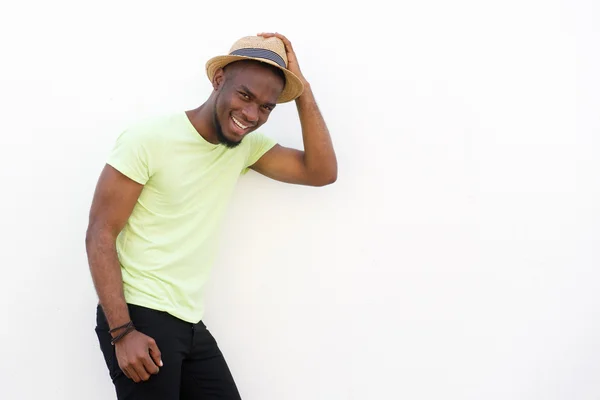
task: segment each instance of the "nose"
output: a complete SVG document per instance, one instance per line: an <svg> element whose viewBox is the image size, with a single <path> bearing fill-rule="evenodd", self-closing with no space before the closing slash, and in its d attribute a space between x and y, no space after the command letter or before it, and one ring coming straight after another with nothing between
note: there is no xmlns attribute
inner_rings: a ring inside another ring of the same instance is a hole
<svg viewBox="0 0 600 400"><path fill-rule="evenodd" d="M246 120L247 121L253 124L257 122L259 117L257 116L259 115L258 111L258 106L253 104L250 104L242 110L243 115Z"/></svg>

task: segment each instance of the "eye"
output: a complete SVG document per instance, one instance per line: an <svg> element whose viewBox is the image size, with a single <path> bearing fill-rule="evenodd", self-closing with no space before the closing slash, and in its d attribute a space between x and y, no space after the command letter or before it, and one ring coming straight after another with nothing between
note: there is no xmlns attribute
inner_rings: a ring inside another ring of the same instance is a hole
<svg viewBox="0 0 600 400"><path fill-rule="evenodd" d="M268 111L272 111L273 109L273 107L268 105L265 105L262 107Z"/></svg>
<svg viewBox="0 0 600 400"><path fill-rule="evenodd" d="M250 100L250 96L245 93L241 92L238 93L245 99L248 100Z"/></svg>

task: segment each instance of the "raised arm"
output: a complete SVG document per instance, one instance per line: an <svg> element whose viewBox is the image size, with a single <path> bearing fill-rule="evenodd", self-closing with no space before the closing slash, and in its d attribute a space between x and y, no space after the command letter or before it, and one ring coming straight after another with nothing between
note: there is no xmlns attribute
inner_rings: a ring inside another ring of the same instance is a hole
<svg viewBox="0 0 600 400"><path fill-rule="evenodd" d="M278 33L261 33L260 36L269 37L277 37L284 42L288 61L288 69L299 77L303 82L305 89L303 93L295 100L302 129L304 151L285 147L280 145L276 145L259 159L251 168L264 175L283 182L315 186L323 186L335 182L337 178L337 160L328 128L320 111L310 85L301 73L297 59L291 43L286 37Z"/></svg>

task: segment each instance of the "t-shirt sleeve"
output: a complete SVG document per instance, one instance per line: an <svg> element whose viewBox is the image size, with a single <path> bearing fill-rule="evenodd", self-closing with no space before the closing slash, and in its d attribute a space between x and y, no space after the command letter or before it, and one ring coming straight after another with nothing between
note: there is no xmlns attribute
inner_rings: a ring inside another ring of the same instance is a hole
<svg viewBox="0 0 600 400"><path fill-rule="evenodd" d="M131 179L141 184L145 184L153 174L156 162L156 157L155 150L156 144L152 137L152 132L141 127L132 126L120 133L116 140L114 145L108 156L107 163Z"/></svg>
<svg viewBox="0 0 600 400"><path fill-rule="evenodd" d="M250 143L248 153L248 157L246 161L245 167L242 171L242 175L248 172L250 166L257 162L265 153L271 149L277 144L276 140L266 135L259 132L255 132L247 136Z"/></svg>

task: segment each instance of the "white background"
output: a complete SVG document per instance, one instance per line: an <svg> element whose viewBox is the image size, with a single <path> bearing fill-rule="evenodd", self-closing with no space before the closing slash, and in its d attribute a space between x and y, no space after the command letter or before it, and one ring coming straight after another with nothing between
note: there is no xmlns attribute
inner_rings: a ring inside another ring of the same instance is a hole
<svg viewBox="0 0 600 400"><path fill-rule="evenodd" d="M160 6L147 1L26 1L2 3L0 10L0 206L2 233L0 257L0 399L109 399L115 397L94 333L96 296L88 270L84 241L89 207L97 177L116 136L129 123L158 112L196 108L211 91L203 70L207 58L225 53L237 38L263 31L281 31L291 39L330 128L338 156L340 176L335 184L321 189L285 185L252 173L241 179L223 228L221 247L208 292L206 322L221 345L245 400L318 399L592 400L600 398L600 175L600 4L596 1L509 0L505 1L373 1L335 5L328 2L170 1ZM294 103L280 106L263 130L288 146L303 145Z"/></svg>

